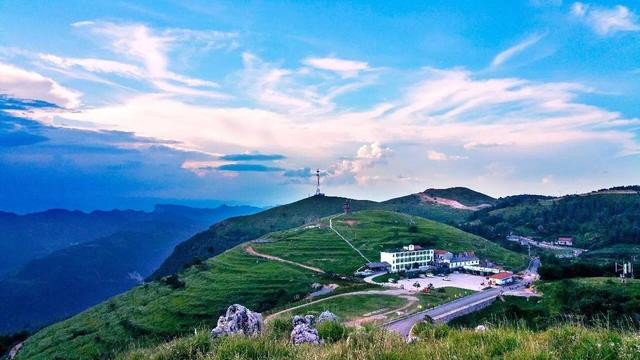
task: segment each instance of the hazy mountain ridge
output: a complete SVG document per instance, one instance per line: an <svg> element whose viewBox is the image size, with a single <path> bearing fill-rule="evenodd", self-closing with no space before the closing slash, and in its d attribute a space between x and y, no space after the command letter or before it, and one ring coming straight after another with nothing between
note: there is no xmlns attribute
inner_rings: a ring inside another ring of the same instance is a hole
<svg viewBox="0 0 640 360"><path fill-rule="evenodd" d="M231 216L256 212L258 208L242 206L237 207L223 206L213 209L202 209L171 205L157 205L153 212L145 213L133 211L93 212L89 215L111 216L115 214L129 216L128 220L123 223L122 229L106 236L60 249L29 262L17 270L5 275L0 281L0 333L14 331L26 328L32 329L77 313L109 297L129 289L151 273L169 254L175 245L197 232L220 220ZM46 212L49 217L52 213L66 217L75 215L86 221L87 213L55 210Z"/></svg>

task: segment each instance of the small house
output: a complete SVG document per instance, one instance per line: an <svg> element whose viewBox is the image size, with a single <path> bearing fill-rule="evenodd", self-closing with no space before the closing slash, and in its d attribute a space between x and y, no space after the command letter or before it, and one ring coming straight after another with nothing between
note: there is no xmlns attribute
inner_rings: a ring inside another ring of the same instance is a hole
<svg viewBox="0 0 640 360"><path fill-rule="evenodd" d="M513 274L509 272L499 272L488 277L490 283L498 286L507 285L513 283L514 279L513 278Z"/></svg>
<svg viewBox="0 0 640 360"><path fill-rule="evenodd" d="M573 240L574 240L572 236L559 236L556 242L557 245L566 246L573 246Z"/></svg>

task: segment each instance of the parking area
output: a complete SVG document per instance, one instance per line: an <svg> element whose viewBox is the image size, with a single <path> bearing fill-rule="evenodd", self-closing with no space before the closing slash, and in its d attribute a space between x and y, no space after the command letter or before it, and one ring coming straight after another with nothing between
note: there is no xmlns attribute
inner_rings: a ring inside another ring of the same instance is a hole
<svg viewBox="0 0 640 360"><path fill-rule="evenodd" d="M436 288L449 287L453 287L479 291L488 286L487 277L474 275L458 273L453 273L447 276L449 281L445 280L445 277L441 277L437 276L424 278L404 279L397 282L397 284L407 290L414 291L419 291L431 284ZM420 285L419 289L413 286L417 281Z"/></svg>

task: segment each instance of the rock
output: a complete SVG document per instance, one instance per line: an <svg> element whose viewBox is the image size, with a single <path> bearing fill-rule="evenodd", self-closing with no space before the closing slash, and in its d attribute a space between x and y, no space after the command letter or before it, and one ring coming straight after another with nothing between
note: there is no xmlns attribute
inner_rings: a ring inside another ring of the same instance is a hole
<svg viewBox="0 0 640 360"><path fill-rule="evenodd" d="M243 334L241 335L253 336L259 334L263 329L262 317L260 313L253 312L243 306L238 304L235 304L228 307L226 314L222 316L218 319L217 326L211 331L211 335L215 338L217 337Z"/></svg>
<svg viewBox="0 0 640 360"><path fill-rule="evenodd" d="M475 328L475 332L483 332L487 331L487 327L484 325L479 325Z"/></svg>
<svg viewBox="0 0 640 360"><path fill-rule="evenodd" d="M324 310L319 316L317 322L319 324L323 322L328 322L326 321L334 322L338 321L338 317L333 313L327 310Z"/></svg>
<svg viewBox="0 0 640 360"><path fill-rule="evenodd" d="M317 330L313 326L316 318L312 315L300 316L296 315L293 319L293 323L294 327L290 335L290 339L293 344L322 344L322 340L321 340Z"/></svg>

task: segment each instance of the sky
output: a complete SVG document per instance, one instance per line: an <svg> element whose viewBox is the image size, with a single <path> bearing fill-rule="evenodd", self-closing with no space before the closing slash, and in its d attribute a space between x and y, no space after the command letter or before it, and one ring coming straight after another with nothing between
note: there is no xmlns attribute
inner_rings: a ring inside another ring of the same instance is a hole
<svg viewBox="0 0 640 360"><path fill-rule="evenodd" d="M321 169L321 190L327 194L381 200L438 187L465 186L495 196L525 193L560 195L640 182L640 3L628 0L579 2L562 0L482 1L90 1L32 1L0 0L0 210L24 212L55 208L89 209L130 208L146 209L163 202L211 207L222 202L270 206L297 200L315 192L314 169Z"/></svg>

